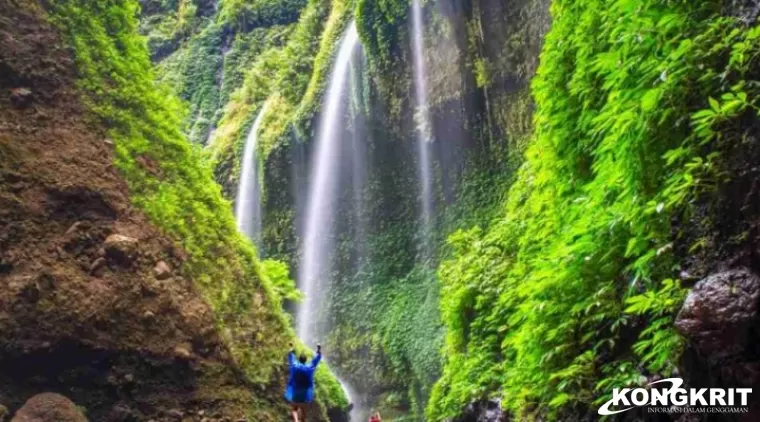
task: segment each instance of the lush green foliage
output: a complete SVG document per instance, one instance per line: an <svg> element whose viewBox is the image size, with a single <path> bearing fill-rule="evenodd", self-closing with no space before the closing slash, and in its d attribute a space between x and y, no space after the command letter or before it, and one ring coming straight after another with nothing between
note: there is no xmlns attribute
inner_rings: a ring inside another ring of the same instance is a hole
<svg viewBox="0 0 760 422"><path fill-rule="evenodd" d="M143 3L147 16L141 21L140 32L148 37L147 41L151 52L158 56L162 56L174 50L186 38L198 30L203 24L205 20L202 15L204 6L200 0L154 1L148 0Z"/></svg>
<svg viewBox="0 0 760 422"><path fill-rule="evenodd" d="M433 421L456 415L467 402L501 391L507 406L517 414L537 413L555 415L574 406L589 406L620 382L638 382L643 373L670 374L683 343L672 327L672 319L684 293L672 276L676 259L672 253L670 216L688 212L691 201L720 182L720 144L741 139L734 128L741 117L756 110L757 81L744 80L758 58L760 28L745 29L738 21L721 16L721 2L622 0L556 1L552 3L553 27L548 34L533 92L537 106L535 135L500 217L487 227L459 231L448 238L454 254L441 265L442 292L441 311L447 328L445 373L435 388L426 414ZM621 344L624 334L639 336L632 347Z"/></svg>
<svg viewBox="0 0 760 422"><path fill-rule="evenodd" d="M287 300L295 302L300 302L303 298L303 294L296 287L295 281L290 278L289 269L287 264L278 260L268 259L261 262L261 268L264 275L269 281L276 293L279 300Z"/></svg>
<svg viewBox="0 0 760 422"><path fill-rule="evenodd" d="M438 312L438 289L433 271L417 265L407 272L392 268L382 259L356 274L346 275L347 279L338 287L331 305L335 327L328 341L331 349L338 352L336 369L350 384L363 386L371 395L371 400L385 413L404 408L411 420L422 420L430 388L440 375L443 334Z"/></svg>
<svg viewBox="0 0 760 422"><path fill-rule="evenodd" d="M52 19L59 25L74 53L79 74L79 83L85 102L116 144L116 163L129 185L133 202L143 210L157 226L180 243L188 255L184 271L199 287L214 311L220 329L237 361L252 381L267 385L282 364L287 342L294 337L288 319L279 305L282 298L294 298L293 284L283 274L282 264L268 262L261 267L252 244L237 231L229 203L222 196L220 188L214 181L210 165L197 147L190 144L179 130L184 111L180 101L164 87L156 84L145 40L136 33L138 2L129 0L77 0L52 2ZM319 381L324 384L327 405L345 404L345 397L325 369ZM268 273L262 278L262 269Z"/></svg>
<svg viewBox="0 0 760 422"><path fill-rule="evenodd" d="M370 60L387 69L394 55L405 49L399 42L400 35L406 32L399 30L406 21L410 2L397 0L359 0L357 4L357 26L364 47Z"/></svg>
<svg viewBox="0 0 760 422"><path fill-rule="evenodd" d="M235 1L221 1L212 16L202 16L199 8L204 5L197 5L189 0L183 0L173 9L167 4L156 13L149 7L143 14L141 31L147 35L153 56L159 60L158 73L159 79L169 83L174 92L187 102L190 108L183 130L193 142L207 143L222 115L222 108L229 100L230 93L242 85L244 74L248 72L256 57L267 49L281 47L293 23L297 21L300 11L306 4L306 0L245 2ZM177 29L178 21L184 22L182 31ZM195 11L190 15L189 9Z"/></svg>
<svg viewBox="0 0 760 422"><path fill-rule="evenodd" d="M202 288L222 324L232 324L251 330L251 315L241 310L253 308L254 301L263 299L258 292L263 288L272 299L272 287L261 283L253 247L237 233L229 204L222 196L198 150L187 143L179 130L179 119L183 116L181 104L163 88L155 85L144 41L135 34L136 3L129 1L96 2L84 0L57 4L55 12L75 51L80 77L80 84L86 94L86 101L93 111L109 129L109 134L116 143L117 163L130 185L133 201L143 209L158 226L179 240L189 256L186 269ZM261 365L249 374L256 379L268 379L272 366ZM275 317L280 320L280 327L285 326L284 315L278 309L268 309L262 322ZM282 358L274 343L271 350L262 347L262 352L273 354L263 361ZM241 356L252 353L247 348L238 350ZM232 336L249 336L251 332L238 332ZM145 162L155 164L146 167Z"/></svg>
<svg viewBox="0 0 760 422"><path fill-rule="evenodd" d="M324 89L328 70L337 42L349 16L349 3L340 1L311 0L304 9L298 22L288 37L284 46L275 45L259 54L246 75L244 83L230 97L213 140L212 153L215 161L233 170L226 176L232 179L236 178L245 137L255 117L254 111L269 97L269 111L266 115L259 138L259 158L263 164L272 149L287 147L291 139L291 130L306 131L316 110L317 100Z"/></svg>
<svg viewBox="0 0 760 422"><path fill-rule="evenodd" d="M286 24L294 22L298 19L300 10L306 5L306 0L259 0L255 1L231 0L221 0L219 5L220 11L219 16L222 22L233 25L242 30L268 26Z"/></svg>

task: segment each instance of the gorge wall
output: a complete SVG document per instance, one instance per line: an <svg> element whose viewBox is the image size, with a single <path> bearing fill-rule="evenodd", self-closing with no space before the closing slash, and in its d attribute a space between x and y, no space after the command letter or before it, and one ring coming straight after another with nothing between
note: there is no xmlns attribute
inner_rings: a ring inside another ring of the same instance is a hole
<svg viewBox="0 0 760 422"><path fill-rule="evenodd" d="M264 194L263 254L288 263L296 275L320 104L338 40L351 17L355 18L364 54L355 64L343 139L360 139L366 163L359 172L352 165L348 143L337 166L353 179L364 180L359 196L346 181L339 199L330 293L318 317L335 371L355 390L354 402L364 411L376 407L392 418L446 420L498 409L499 415L567 420L592 417L594 407L608 398L610 387L674 374L709 385L755 385L755 379L703 370L717 366L699 357L694 332L693 310L684 309L677 325L681 303L697 280L733 280L731 273L709 278L709 274L752 267L754 217L750 180L755 159L753 127L756 2L661 3L642 1L441 1L424 3L425 47L433 169L434 253L425 253L421 236L417 135L422 113L414 105L409 3L390 0L305 3L220 2L214 12L195 16L222 27L215 49L214 70L204 72L214 88L192 89L193 54L182 53L205 33L186 36L176 53L158 59L166 80L179 81L192 108L212 107L208 146L228 198L234 198L242 142L264 100L273 108L264 117L259 148ZM755 359L750 346L742 340L731 357L744 372ZM743 339L757 312L748 304L737 328ZM262 37L248 57L234 47L253 37ZM194 2L177 3L176 20ZM705 281L693 294L714 289ZM181 60L186 71L171 70ZM188 127L203 120L190 117Z"/></svg>
<svg viewBox="0 0 760 422"><path fill-rule="evenodd" d="M760 292L757 182L760 34L756 1L542 0L443 0L422 2L427 109L416 104L411 3L400 0L89 0L36 2L3 1L0 80L3 85L0 212L2 333L0 402L14 411L31 395L52 390L69 397L95 420L168 420L177 416L277 420L288 417L281 400L283 359L300 296L292 283L302 266L308 205L324 99L344 34L354 21L362 47L353 51L337 135L341 141L330 168L338 177L329 242L313 336L323 343L327 364L318 374L319 420L345 418L346 396L327 366L345 383L359 421L378 408L386 420L592 420L613 389L677 376L698 387L759 387L757 337ZM262 199L261 241L255 246L238 232L231 214L245 141L263 104L256 154ZM419 134L430 140L432 231L424 231ZM687 420L752 420L739 415L689 416ZM648 417L632 410L622 420ZM675 413L658 415L663 420L680 420Z"/></svg>
<svg viewBox="0 0 760 422"><path fill-rule="evenodd" d="M12 414L35 394L55 392L72 399L87 419L100 421L175 420L282 420L288 416L283 400L286 346L295 338L281 304L289 286L276 283L256 259L253 247L237 233L230 208L197 151L180 132L182 109L172 93L155 87L152 67L144 40L137 33L137 2L127 1L90 1L58 2L0 1L0 111L0 189L0 278L3 288L0 297L0 405ZM314 417L326 421L328 410L341 412L347 404L340 388L325 368L320 374L320 402ZM52 395L42 395L36 403L47 403Z"/></svg>
<svg viewBox="0 0 760 422"><path fill-rule="evenodd" d="M143 2L142 30L149 38L161 81L168 81L189 104L190 112L184 128L196 142L205 143L215 162L217 176L229 198L234 198L243 144L258 110L268 101L259 137L264 220L261 249L265 256L289 263L295 275L299 264L299 241L303 236L303 225L319 108L336 45L351 15L356 16L364 57L354 60L348 112L355 123L346 129L344 139L358 139L365 159L361 169L352 169L350 144L344 142L341 165L351 177L366 180L359 201L351 183L343 183L339 197L332 293L323 303L319 319L324 328L329 362L355 392L356 407L380 409L389 417L405 415L413 419L421 419L433 384L440 376L442 367L443 325L439 316L439 289L436 271L440 257L448 252L443 239L454 229L488 221L499 204L498 187L512 178L532 128L529 82L536 70L543 37L550 23L547 1L453 1L425 3L425 64L428 74L434 181L434 255L426 256L421 249L415 113L408 3L399 1L363 2L219 2L215 8L202 2Z"/></svg>

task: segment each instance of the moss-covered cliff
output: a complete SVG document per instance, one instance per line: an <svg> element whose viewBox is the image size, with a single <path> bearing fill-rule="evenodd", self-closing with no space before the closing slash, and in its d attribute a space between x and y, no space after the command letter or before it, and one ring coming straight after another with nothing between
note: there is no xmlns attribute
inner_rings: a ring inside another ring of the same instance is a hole
<svg viewBox="0 0 760 422"><path fill-rule="evenodd" d="M207 147L216 167L217 176L232 198L237 182L242 145L258 110L266 100L269 104L259 137L259 159L263 166L264 212L263 253L298 266L299 226L302 221L316 117L337 42L350 16L356 17L366 61L354 65L352 116L362 116L363 127L350 129L367 145L366 188L361 194L368 207L363 210L363 244L355 244L352 222L342 225L333 299L324 305L332 328L326 341L338 373L357 390L361 407L380 406L389 416L394 412L421 419L433 383L440 376L443 326L439 316L438 283L435 270L445 234L466 221L486 220L498 202L488 197L489 207L480 207L488 188L508 180L531 128L528 83L535 69L543 33L548 25L547 2L522 2L506 5L495 2L431 2L426 5L426 64L429 69L432 124L436 141L434 147L438 252L429 258L421 255L417 216L416 136L412 92L408 3L399 1L369 2L312 1L301 8L298 22L277 21L271 18L250 21L224 1L193 32L180 40L173 53L153 43L161 79L169 81L192 108L184 130L192 135L205 118L193 115L193 110L202 110L210 93L234 87L228 97L215 94L209 113L219 116ZM228 86L228 72L215 70L216 79L190 63L228 62L235 48L225 57L222 38L238 40L275 31L278 42L241 47L239 54L247 59L233 62L243 84ZM156 31L157 15L174 22L180 9L143 12L143 31ZM340 211L345 221L351 220L355 210L346 191ZM224 35L211 43L205 34L216 25ZM281 3L281 14L291 9L290 3ZM412 304L421 305L411 313Z"/></svg>
<svg viewBox="0 0 760 422"><path fill-rule="evenodd" d="M220 2L214 10L191 2L167 3L143 13L143 31L150 36L161 79L170 83L192 108L183 130L202 144L208 136L207 152L228 198L234 198L243 143L258 112L268 102L257 147L264 193L263 253L297 267L320 107L337 45L349 20L356 19L363 55L353 63L343 137L364 146L362 171L352 169L347 159L335 164L362 183L344 183L338 197L331 293L319 313L333 368L354 389L356 405L401 420L448 420L458 418L472 402L495 399L515 418L573 419L591 414L615 386L633 384L707 365L673 324L688 289L702 276L736 266L755 268L754 194L737 194L736 189L751 189L755 155L757 27L756 2L714 1L700 2L516 0L443 0L422 2L433 167L434 253L425 251L421 230L417 130L421 114L415 105L410 27L410 2L398 0L314 1L305 2ZM195 23L183 30L191 3ZM727 380L707 377L708 385L723 385ZM749 348L742 359L756 359Z"/></svg>
<svg viewBox="0 0 760 422"><path fill-rule="evenodd" d="M287 408L281 399L285 374L284 355L294 336L281 304L288 287L278 275L265 273L250 242L237 232L230 207L199 149L188 142L180 129L185 108L164 85L156 83L145 40L137 34L138 3L134 1L80 1L38 3L30 1L2 2L2 84L12 95L3 97L2 179L3 279L3 378L0 400L13 410L35 392L58 391L85 407L93 420L125 420L172 419L175 413L206 412L214 418L287 419ZM346 406L340 387L324 368L320 373L319 419L327 420L326 409Z"/></svg>
<svg viewBox="0 0 760 422"><path fill-rule="evenodd" d="M715 269L748 265L746 258L721 259L750 245L731 236L753 236L737 227L757 219L753 211L734 218L731 224L718 215L717 205L740 208L747 198L741 193L728 200L726 188L746 183L746 172L736 171L738 149L756 161L755 126L757 91L758 27L726 15L733 10L723 2L553 2L553 18L532 90L536 102L535 131L530 138L521 168L492 224L459 231L448 238L454 252L441 264L443 318L447 326L446 365L427 410L433 421L457 416L466 404L480 397L499 396L504 408L520 418L545 417L555 420L595 417L596 407L608 400L615 385L643 385L654 377L681 376L701 386L756 383L731 377L703 377L697 367L708 368L704 357L681 360L687 343L673 324L688 287L706 274L702 267L696 275L694 261L706 247L724 251L699 264ZM705 224L715 231L706 235Z"/></svg>

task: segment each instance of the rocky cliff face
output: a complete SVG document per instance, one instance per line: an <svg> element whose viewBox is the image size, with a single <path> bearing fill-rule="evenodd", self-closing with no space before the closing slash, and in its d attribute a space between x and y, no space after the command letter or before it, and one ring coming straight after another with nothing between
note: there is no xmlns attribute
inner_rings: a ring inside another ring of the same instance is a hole
<svg viewBox="0 0 760 422"><path fill-rule="evenodd" d="M188 256L177 239L158 229L130 200L130 191L122 173L114 167L114 143L82 103L73 56L56 28L51 25L40 4L28 1L1 1L0 6L0 306L0 403L13 413L34 395L51 391L69 397L91 421L198 421L279 420L287 417L287 410L280 397L284 374L267 362L258 362L259 367L274 371L268 380L252 382L229 350L230 338L186 268ZM19 413L14 420L58 420L47 408L45 395L36 402L27 403L28 410ZM160 173L161 163L144 156L140 164ZM257 312L270 312L260 291ZM246 347L263 348L255 332ZM281 339L268 338L286 345L287 333L280 330Z"/></svg>
<svg viewBox="0 0 760 422"><path fill-rule="evenodd" d="M326 342L334 353L332 362L358 392L358 400L366 407L379 406L384 414L421 416L431 385L440 374L441 327L436 266L445 246L428 263L419 251L416 125L411 72L408 1L350 1L281 2L281 14L267 15L263 9L218 9L216 15L200 2L192 2L197 26L158 26L168 15L180 17L183 9L162 10L155 2L145 2L143 30L150 35L163 80L171 83L192 107L186 131L201 143L209 132L219 179L233 199L242 142L260 105L269 97L276 112L263 122L261 155L265 193L263 251L297 266L299 234L320 100L335 45L348 16L356 16L366 59L354 65L353 113L361 115L361 124L346 130L347 135L360 134L367 146L366 189L360 194L368 205L361 218L366 222L365 244L357 244L351 226L357 214L348 188L341 197L341 227L336 256L335 294L326 302L324 319L334 325ZM437 245L453 230L479 225L486 231L512 181L533 133L533 100L529 89L550 22L548 0L443 0L425 3L425 38L435 174L435 201L438 212ZM668 257L671 249L680 274L661 273L681 280L692 289L676 323L689 344L677 371L689 381L706 386L757 385L757 356L753 342L757 324L757 193L755 163L759 162L752 120L745 117L740 126L725 130L728 137L747 132L740 146L724 147L725 172L736 177L695 201L695 207L673 217L672 238L651 253ZM505 378L500 373L475 392L467 380L458 379L463 389L451 399L464 421L505 421L511 396L496 400ZM619 341L599 359L633 359L627 348L649 320L636 316L636 325L623 330ZM503 360L501 340L514 321L497 324L493 320L477 323L488 326L486 357ZM756 1L727 1L715 6L751 25L760 10ZM593 154L584 151L566 170L579 180L591 177ZM627 255L607 259L621 266L610 275L625 290L630 277ZM591 380L568 371L560 373L578 382L584 400L597 393ZM594 420L587 408L563 414L567 420ZM598 290L608 304L620 302L616 316L624 318L625 301ZM561 73L572 76L579 57L563 58ZM704 98L683 100L685 122ZM465 326L477 318L470 305L460 320ZM639 379L640 368L624 365L617 369ZM161 39L161 28L190 28L188 33L173 32ZM485 397L463 407L459 395ZM496 366L486 362L471 371L480 375ZM572 147L557 152L557 161L576 153ZM487 272L508 259L497 253ZM577 129L576 115L564 115L560 118ZM478 292L481 301L494 300L499 294ZM668 72L655 74L656 84L668 81ZM511 251L512 246L495 241L494 249ZM630 90L637 99L630 107L636 108L643 91ZM501 291L505 273L490 288ZM590 273L612 271L602 264ZM565 393L556 403L577 398ZM518 193L529 198L533 185ZM604 88L595 85L590 95L602 93ZM600 95L599 104L614 101ZM557 95L569 85L556 85ZM597 68L599 79L610 76ZM218 124L216 135L208 128Z"/></svg>
<svg viewBox="0 0 760 422"><path fill-rule="evenodd" d="M418 230L418 186L415 108L413 104L408 9L407 1L361 2L332 1L259 3L248 5L226 2L212 12L199 1L187 1L170 8L145 0L141 28L148 37L163 81L170 83L191 107L185 132L202 144L208 132L219 180L233 200L243 142L256 113L268 97L272 103L259 137L264 199L263 252L298 267L298 249L316 123L334 49L349 16L356 17L364 45L365 61L354 63L353 114L363 120L345 132L360 139L366 151L366 189L360 194L367 205L359 218L352 202L354 195L347 186L341 197L339 252L335 258L337 292L325 307L324 320L335 324L326 341L333 354L331 362L357 391L364 408L379 405L389 414L395 411L421 416L430 387L439 374L442 333L438 317L437 286L434 270L438 257L421 264ZM532 129L532 104L528 87L537 66L542 41L549 24L548 1L453 0L425 3L425 38L433 144L437 218L436 244L441 246L446 235L463 225L460 218L487 218L489 208L476 197L488 189L477 182L477 174L500 174L507 178L516 167L523 147ZM352 240L357 219L367 226L361 244ZM408 303L425 304L412 310ZM340 165L350 167L347 159Z"/></svg>

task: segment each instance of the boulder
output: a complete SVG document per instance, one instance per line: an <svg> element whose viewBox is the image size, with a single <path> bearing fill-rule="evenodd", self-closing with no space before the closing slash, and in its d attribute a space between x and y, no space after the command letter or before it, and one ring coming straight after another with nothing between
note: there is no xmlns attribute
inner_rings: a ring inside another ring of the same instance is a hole
<svg viewBox="0 0 760 422"><path fill-rule="evenodd" d="M112 234L105 239L104 246L105 254L109 261L121 266L127 267L131 265L132 261L136 258L139 244L136 239L126 236L118 234Z"/></svg>
<svg viewBox="0 0 760 422"><path fill-rule="evenodd" d="M34 396L27 401L15 415L11 422L87 422L87 420L71 400L57 393L42 393Z"/></svg>
<svg viewBox="0 0 760 422"><path fill-rule="evenodd" d="M758 316L758 299L760 295L760 277L745 268L740 268L713 274L698 282L688 295L677 316L675 326L710 363L717 363L731 357L739 356L746 350L750 340L751 329Z"/></svg>
<svg viewBox="0 0 760 422"><path fill-rule="evenodd" d="M452 422L506 422L510 420L508 412L502 408L500 399L491 399L487 400L482 400L471 403L466 407L459 417L455 418Z"/></svg>
<svg viewBox="0 0 760 422"><path fill-rule="evenodd" d="M741 19L744 23L749 25L755 22L760 14L760 1L756 0L730 0L726 5L729 13Z"/></svg>
<svg viewBox="0 0 760 422"><path fill-rule="evenodd" d="M171 277L172 273L171 269L167 263L163 261L159 261L154 268L154 272L155 278L159 280L163 280L167 279Z"/></svg>

